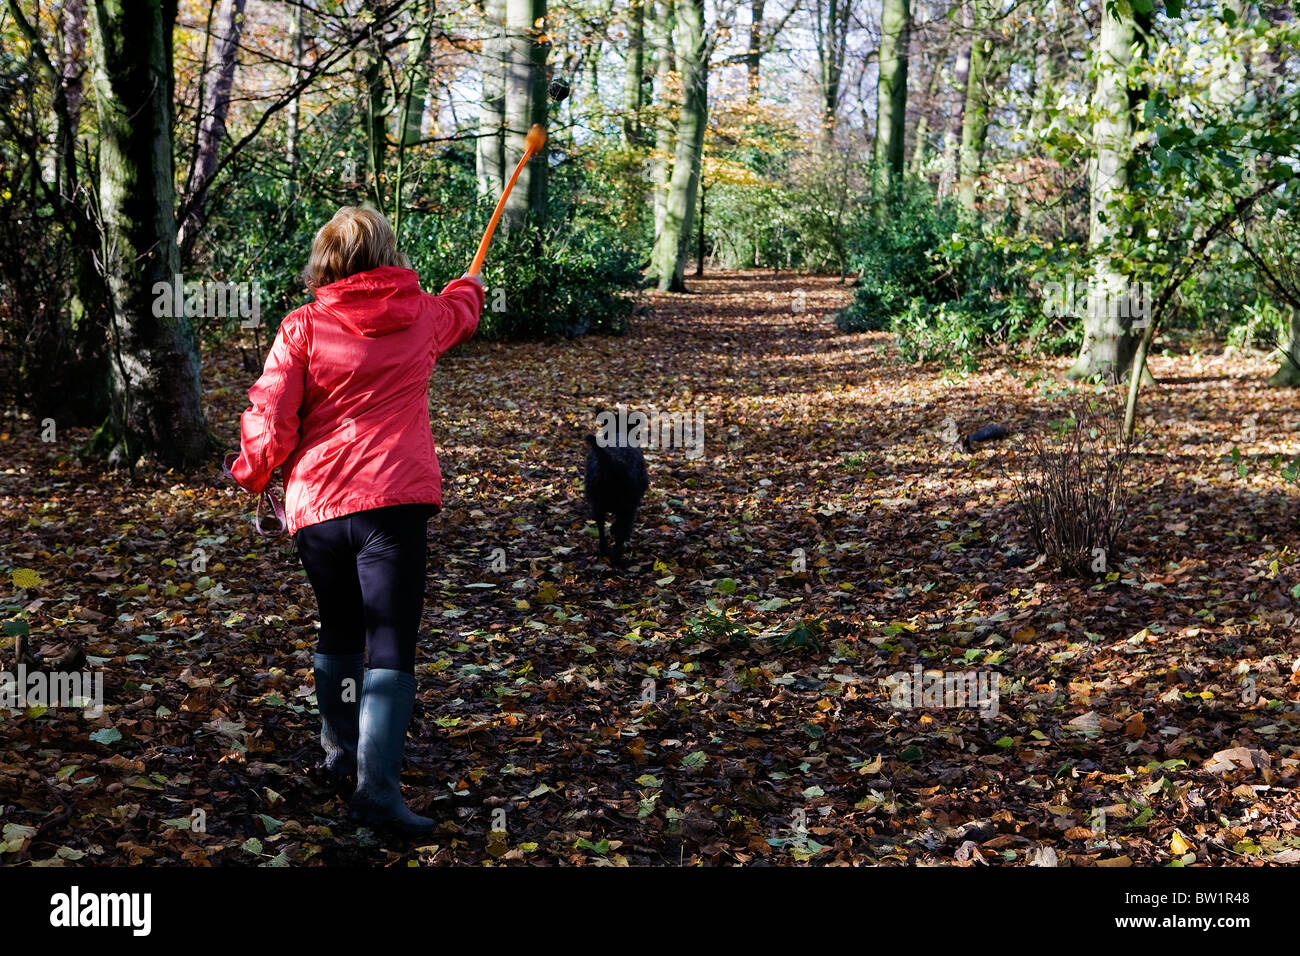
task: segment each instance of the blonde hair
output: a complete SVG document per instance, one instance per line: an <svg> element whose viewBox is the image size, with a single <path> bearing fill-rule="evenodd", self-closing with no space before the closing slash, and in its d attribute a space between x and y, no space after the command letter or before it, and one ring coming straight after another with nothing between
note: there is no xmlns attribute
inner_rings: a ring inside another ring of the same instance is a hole
<svg viewBox="0 0 1300 956"><path fill-rule="evenodd" d="M343 206L315 235L308 262L300 277L309 292L355 274L384 266L411 268L410 260L397 249L396 235L385 216L372 206Z"/></svg>

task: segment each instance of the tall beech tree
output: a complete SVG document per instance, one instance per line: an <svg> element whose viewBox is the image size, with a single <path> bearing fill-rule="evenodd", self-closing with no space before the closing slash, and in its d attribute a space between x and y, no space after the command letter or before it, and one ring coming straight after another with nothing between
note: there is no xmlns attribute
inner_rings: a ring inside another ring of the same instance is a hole
<svg viewBox="0 0 1300 956"><path fill-rule="evenodd" d="M37 22L28 19L16 0L8 0L8 13L29 46L32 59L51 90L50 113L54 125L49 174L32 176L33 185L39 184L41 197L67 234L70 259L66 334L54 323L36 323L27 333L32 356L59 357L62 372L53 375L31 363L18 376L45 408L72 415L79 422L102 421L109 408L106 339L101 318L109 295L96 260L100 245L95 213L84 199L84 177L89 174L77 155L86 73L85 50L87 10L84 0L68 0L61 12L62 60L60 64L42 41ZM45 165L45 145L38 135L24 142L32 171Z"/></svg>
<svg viewBox="0 0 1300 956"><path fill-rule="evenodd" d="M214 54L203 84L203 98L193 156L188 176L186 214L180 225L178 241L183 259L187 259L206 219L208 191L226 132L226 124L237 63L237 54L244 21L245 0L223 0L215 13L214 32Z"/></svg>
<svg viewBox="0 0 1300 956"><path fill-rule="evenodd" d="M546 0L506 0L506 23L508 51L504 90L504 114L505 122L503 175L509 177L524 153L527 132L534 123L545 123L548 102L546 64L548 44L543 37L547 9ZM543 147L527 164L506 204L504 219L509 226L517 227L529 218L539 223L545 220L547 200L547 150Z"/></svg>
<svg viewBox="0 0 1300 956"><path fill-rule="evenodd" d="M428 61L431 51L434 26L434 4L429 4L429 9L420 12L418 24L416 28L413 52L406 65L408 74L402 95L402 115L400 147L413 147L419 144L422 138L424 117L428 107L429 89L429 72Z"/></svg>
<svg viewBox="0 0 1300 956"><path fill-rule="evenodd" d="M673 165L666 198L664 220L655 240L648 279L663 291L685 291L683 276L699 188L700 169L707 118L708 46L705 35L703 0L676 0L676 59L682 78L683 100L677 125Z"/></svg>
<svg viewBox="0 0 1300 956"><path fill-rule="evenodd" d="M672 74L674 70L673 43L675 12L672 0L658 0L653 26L653 44L655 60L654 86L655 96L654 123L655 127L651 174L653 195L654 238L662 232L666 215L669 177L671 173L670 154L672 150L673 132L670 91Z"/></svg>
<svg viewBox="0 0 1300 956"><path fill-rule="evenodd" d="M878 184L887 186L896 181L904 172L908 60L911 19L910 0L883 0L881 26L875 148L875 160Z"/></svg>
<svg viewBox="0 0 1300 956"><path fill-rule="evenodd" d="M965 106L969 88L968 84L974 35L973 0L958 0L961 4L960 16L961 30L949 94L948 125L944 135L944 164L941 172L938 191L940 197L948 196L959 183L960 157Z"/></svg>
<svg viewBox="0 0 1300 956"><path fill-rule="evenodd" d="M385 71L383 34L381 25L372 24L357 51L357 72L361 83L359 116L360 120L360 141L364 146L364 164L367 199L378 208L383 208L385 201L385 162L388 144L387 119L390 111Z"/></svg>
<svg viewBox="0 0 1300 956"><path fill-rule="evenodd" d="M974 209L977 193L976 184L981 172L982 159L988 128L989 97L987 87L987 75L992 53L992 43L988 29L987 0L968 0L966 8L970 17L971 35L966 73L966 92L962 114L958 171L958 194L961 204L968 209Z"/></svg>
<svg viewBox="0 0 1300 956"><path fill-rule="evenodd" d="M476 156L476 171L480 194L489 197L497 196L504 185L505 66L509 51L506 35L506 0L485 0L483 7L483 36L480 60L480 79L481 89Z"/></svg>
<svg viewBox="0 0 1300 956"><path fill-rule="evenodd" d="M161 0L93 0L94 95L99 129L99 211L103 228L102 261L111 303L111 375L114 422L122 450L128 457L147 452L168 465L191 466L204 461L212 450L201 403L198 342L186 316L155 315L155 283L171 284L180 267L174 211L170 48L175 8L165 11Z"/></svg>
<svg viewBox="0 0 1300 956"><path fill-rule="evenodd" d="M852 12L852 0L817 0L812 5L811 16L818 61L818 83L821 101L822 150L829 151L833 143L837 124L848 38Z"/></svg>
<svg viewBox="0 0 1300 956"><path fill-rule="evenodd" d="M639 145L642 135L641 120L644 92L644 66L645 0L631 0L628 12L628 42L626 55L623 104L622 128L624 144L630 146Z"/></svg>
<svg viewBox="0 0 1300 956"><path fill-rule="evenodd" d="M764 29L764 14L767 0L750 0L750 19L748 31L749 45L744 57L747 77L747 101L752 104L758 101L761 85L761 64L763 53Z"/></svg>
<svg viewBox="0 0 1300 956"><path fill-rule="evenodd" d="M1142 91L1129 82L1135 56L1144 57L1152 19L1149 3L1145 14L1137 11L1132 0L1118 0L1104 7L1094 58L1096 86L1093 102L1093 155L1088 246L1091 259L1092 305L1084 319L1084 337L1078 358L1066 374L1075 378L1101 377L1114 383L1129 372L1140 336L1132 330L1131 309L1124 306L1131 278L1114 264L1115 245L1128 233L1127 198L1137 130L1137 117L1143 101Z"/></svg>

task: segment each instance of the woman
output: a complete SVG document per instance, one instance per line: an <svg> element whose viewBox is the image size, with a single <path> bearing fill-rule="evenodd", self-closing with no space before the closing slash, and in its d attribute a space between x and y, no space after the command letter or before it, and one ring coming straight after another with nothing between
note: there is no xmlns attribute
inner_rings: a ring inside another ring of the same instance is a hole
<svg viewBox="0 0 1300 956"><path fill-rule="evenodd" d="M423 292L385 217L371 207L343 207L317 232L302 280L316 298L284 319L241 421L241 452L229 466L234 479L249 492L261 493L277 466L284 465L287 522L320 608L320 632L314 667L326 771L341 778L356 773L356 789L350 805L351 818L372 825L391 824L411 833L431 832L434 820L412 813L400 794L399 773L415 692L414 661L425 586L427 519L441 508L440 470L430 429L427 387L437 356L474 335L484 303L483 284L476 274L452 281L438 296Z"/></svg>

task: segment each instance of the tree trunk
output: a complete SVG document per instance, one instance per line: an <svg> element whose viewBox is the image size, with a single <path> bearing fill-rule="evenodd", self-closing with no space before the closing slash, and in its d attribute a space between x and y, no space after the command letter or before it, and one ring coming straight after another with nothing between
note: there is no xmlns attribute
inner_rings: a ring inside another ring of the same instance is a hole
<svg viewBox="0 0 1300 956"><path fill-rule="evenodd" d="M1125 5L1104 10L1096 57L1097 85L1093 105L1095 118L1093 132L1095 162L1091 186L1089 248L1092 266L1088 313L1084 319L1084 337L1079 356L1066 375L1073 378L1089 378L1099 375L1109 382L1118 382L1129 372L1138 343L1126 305L1129 279L1113 265L1111 246L1127 232L1125 210L1136 129L1135 108L1139 105L1129 87L1127 75L1136 43L1143 42L1146 34Z"/></svg>
<svg viewBox="0 0 1300 956"><path fill-rule="evenodd" d="M624 145L629 146L639 145L641 141L641 112L643 100L644 44L644 0L631 0L631 8L629 12L629 33L624 86L622 127Z"/></svg>
<svg viewBox="0 0 1300 956"><path fill-rule="evenodd" d="M707 119L707 71L703 0L678 0L676 56L682 75L684 97L676 133L676 144L663 225L657 237L652 254L650 276L660 290L685 292L683 274L699 182L700 163Z"/></svg>
<svg viewBox="0 0 1300 956"><path fill-rule="evenodd" d="M1250 85L1256 89L1259 97L1277 98L1279 85L1287 79L1284 56L1271 46L1263 56L1249 61L1247 66ZM1283 387L1300 387L1300 308L1292 307L1288 339L1285 345L1287 355L1279 367L1268 380L1269 385ZM1293 19L1292 11L1283 6L1259 6L1258 15L1270 26L1288 23Z"/></svg>
<svg viewBox="0 0 1300 956"><path fill-rule="evenodd" d="M286 140L286 158L289 165L289 178L288 193L290 204L288 212L288 222L291 228L296 218L296 204L299 192L299 177L300 161L299 150L300 128L300 96L294 96L286 109L287 117ZM299 82L300 76L299 70L304 53L304 21L303 6L299 5L294 7L294 15L292 23L292 63L289 74L290 86L294 86Z"/></svg>
<svg viewBox="0 0 1300 956"><path fill-rule="evenodd" d="M82 105L84 98L85 38L86 26L86 0L64 0L62 12L62 30L64 38L64 57L62 67L62 79L65 101L65 107L74 140L79 126Z"/></svg>
<svg viewBox="0 0 1300 956"><path fill-rule="evenodd" d="M387 92L382 51L382 37L372 28L369 36L364 40L359 53L361 59L362 97L362 134L365 147L365 174L368 199L378 209L383 209L385 200L384 169L387 145Z"/></svg>
<svg viewBox="0 0 1300 956"><path fill-rule="evenodd" d="M923 102L919 105L911 167L913 174L920 175L926 161L929 152L927 140L930 134L929 119L938 91L950 43L946 43L933 59L933 63Z"/></svg>
<svg viewBox="0 0 1300 956"><path fill-rule="evenodd" d="M699 190L699 212L697 234L697 263L694 275L698 278L703 277L705 273L706 240L705 229L706 195L707 189L701 178Z"/></svg>
<svg viewBox="0 0 1300 956"><path fill-rule="evenodd" d="M1268 385L1278 387L1300 387L1300 309L1291 308L1288 339L1285 345L1285 353L1281 366L1268 378Z"/></svg>
<svg viewBox="0 0 1300 956"><path fill-rule="evenodd" d="M156 282L170 287L180 268L175 224L171 130L170 72L168 62L172 23L159 0L93 0L94 84L99 133L99 195L103 229L103 263L112 306L111 326L113 334L112 379L115 425L128 459L147 452L169 465L183 467L203 463L211 450L201 403L198 344L186 316L155 316Z"/></svg>
<svg viewBox="0 0 1300 956"><path fill-rule="evenodd" d="M671 122L669 84L674 67L672 41L675 18L673 0L662 0L654 31L655 54L656 122L652 175L653 191L654 235L656 243L663 229L667 207L668 184L670 173L669 154L672 148L673 126Z"/></svg>
<svg viewBox="0 0 1300 956"><path fill-rule="evenodd" d="M911 17L909 0L884 0L882 10L875 152L877 183L885 189L900 179L904 170L908 56Z"/></svg>
<svg viewBox="0 0 1300 956"><path fill-rule="evenodd" d="M986 75L989 66L992 43L986 35L987 27L986 11L978 0L969 0L972 8L974 34L972 38L960 143L958 196L961 203L966 209L975 209L977 193L976 183L981 173L981 160L988 129Z"/></svg>
<svg viewBox="0 0 1300 956"><path fill-rule="evenodd" d="M406 66L410 73L403 105L402 131L401 144L404 148L417 145L422 138L424 117L428 104L428 89L429 85L428 60L432 44L432 12L426 12L425 16L431 19L421 26L415 53Z"/></svg>
<svg viewBox="0 0 1300 956"><path fill-rule="evenodd" d="M55 86L52 107L57 129L55 199L70 233L73 259L67 308L71 354L63 370L64 380L78 385L59 411L64 416L71 414L78 423L101 424L111 408L107 346L103 316L108 313L107 288L96 262L100 242L93 209L84 201L76 155L84 95L86 63L87 7L85 0L66 0L62 7L60 28L63 36L63 58L56 75L51 65L50 82ZM31 28L24 19L20 29ZM34 32L30 38L35 47L37 38Z"/></svg>
<svg viewBox="0 0 1300 956"><path fill-rule="evenodd" d="M760 87L763 32L763 22L766 0L751 0L750 9L749 46L745 56L747 79L747 102L751 105L757 102L760 94Z"/></svg>
<svg viewBox="0 0 1300 956"><path fill-rule="evenodd" d="M400 135L396 147L396 167L393 182L393 196L391 222L400 245L402 233L405 187L408 165L408 151L418 145L422 138L424 114L426 110L429 78L426 66L431 48L434 23L434 11L431 4L429 9L419 12L422 19L414 40L414 50L406 64L405 88L402 94Z"/></svg>
<svg viewBox="0 0 1300 956"><path fill-rule="evenodd" d="M964 35L960 41L953 77L953 83L949 91L949 124L944 137L944 164L938 191L940 198L951 194L958 180L960 148L973 42L973 13L971 7L972 0L966 0L962 4L961 20Z"/></svg>
<svg viewBox="0 0 1300 956"><path fill-rule="evenodd" d="M534 85L532 99L532 120L529 126L540 125L546 128L549 124L549 71L547 60L553 42L546 33L545 24L548 13L546 0L535 0L534 6L540 26L535 28L531 50L533 61L532 77ZM549 137L548 144L537 153L529 163L533 167L530 179L530 217L540 226L545 224L548 216L549 194ZM537 235L539 244L541 235L540 231ZM538 245L538 255L542 248Z"/></svg>
<svg viewBox="0 0 1300 956"><path fill-rule="evenodd" d="M243 27L245 0L222 0L216 20L215 55L206 77L202 119L199 126L197 147L186 190L187 197L185 217L181 224L178 239L182 259L187 261L206 220L206 206L210 182L226 132L226 120L237 62L238 46Z"/></svg>
<svg viewBox="0 0 1300 956"><path fill-rule="evenodd" d="M546 46L539 41L543 30L537 24L546 17L546 0L507 0L507 31L509 51L505 88L505 117L504 172L508 178L524 153L526 136L533 123L544 122L546 105ZM518 227L531 216L539 224L545 217L546 151L544 147L530 161L522 172L506 204L504 218L508 228Z"/></svg>
<svg viewBox="0 0 1300 956"><path fill-rule="evenodd" d="M505 87L506 64L509 48L505 34L505 0L486 0L484 17L486 33L482 46L481 65L482 94L479 119L476 168L480 195L495 199L505 185L504 165Z"/></svg>
<svg viewBox="0 0 1300 956"><path fill-rule="evenodd" d="M817 44L819 72L818 76L821 104L822 149L828 152L833 144L837 124L849 20L852 10L850 0L829 0L826 7L818 0L813 9L814 34Z"/></svg>

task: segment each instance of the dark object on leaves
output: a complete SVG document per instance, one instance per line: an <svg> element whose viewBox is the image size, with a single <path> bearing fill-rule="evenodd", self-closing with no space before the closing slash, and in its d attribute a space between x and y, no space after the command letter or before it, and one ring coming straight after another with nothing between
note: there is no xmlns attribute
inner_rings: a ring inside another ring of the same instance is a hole
<svg viewBox="0 0 1300 956"><path fill-rule="evenodd" d="M984 442L1006 439L1011 433L1005 426L991 424L982 427L961 439L960 443L963 451L970 453L974 451L975 445Z"/></svg>
<svg viewBox="0 0 1300 956"><path fill-rule="evenodd" d="M30 635L24 623L23 629L12 631L15 637L14 654L14 664L25 666L28 672L57 673L65 673L83 668L88 663L84 650L80 645L70 643L65 648L64 653L56 658L48 659L32 646ZM12 633L7 626L5 633Z"/></svg>
<svg viewBox="0 0 1300 956"><path fill-rule="evenodd" d="M562 79L556 79L549 84L548 91L549 96L552 101L557 103L561 102L569 96L570 92L570 87L568 83Z"/></svg>
<svg viewBox="0 0 1300 956"><path fill-rule="evenodd" d="M585 466L584 493L598 529L600 555L610 555L615 565L622 566L627 541L630 535L639 505L649 485L648 473L641 448L634 445L616 445L602 446L594 435L588 434L585 439L587 447ZM605 515L612 515L612 533L614 540L612 551L608 548L605 529Z"/></svg>

